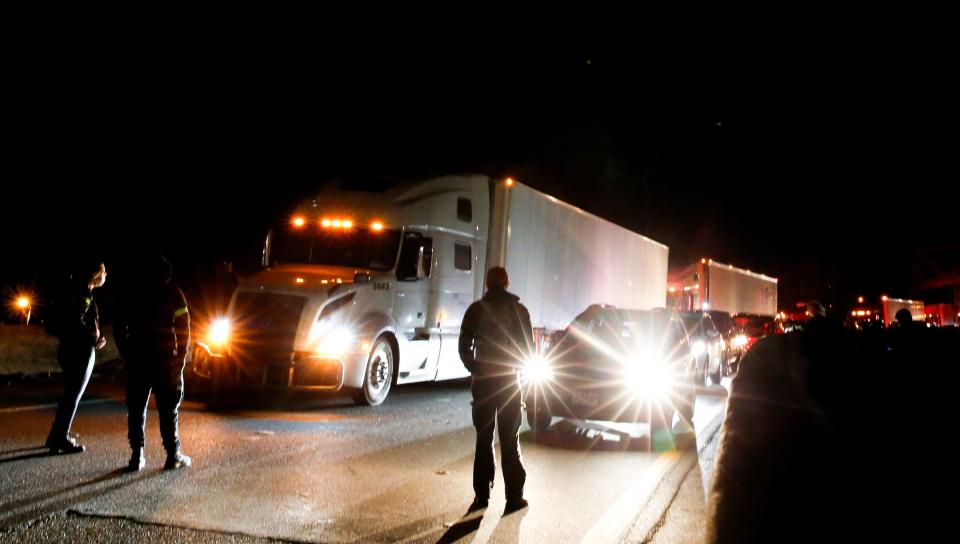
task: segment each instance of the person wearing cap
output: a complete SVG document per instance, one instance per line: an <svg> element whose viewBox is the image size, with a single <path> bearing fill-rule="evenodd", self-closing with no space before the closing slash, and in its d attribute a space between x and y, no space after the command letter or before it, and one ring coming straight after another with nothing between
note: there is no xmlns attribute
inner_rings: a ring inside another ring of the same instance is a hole
<svg viewBox="0 0 960 544"><path fill-rule="evenodd" d="M86 448L69 434L81 398L90 379L95 361L95 350L103 349L106 341L100 330L98 310L94 297L93 290L104 285L107 274L103 262L84 268L72 275L70 283L63 295L55 299L45 326L48 332L58 337L57 361L63 371L64 393L60 400L52 427L45 444L51 453L81 453Z"/></svg>
<svg viewBox="0 0 960 544"><path fill-rule="evenodd" d="M128 467L131 472L141 470L146 462L144 452L147 409L150 393L154 392L160 421L160 431L167 457L164 468L168 470L191 466L192 459L182 453L179 435L179 408L184 392L183 372L190 339L190 322L186 298L181 290L170 283L172 268L164 257L157 255L137 264L130 272L133 277L124 279L118 299L118 317L115 324L115 334L118 347L127 365L126 401L128 409L128 437L132 452Z"/></svg>
<svg viewBox="0 0 960 544"><path fill-rule="evenodd" d="M495 423L499 434L505 487L507 513L527 507L523 492L526 475L521 456L519 442L519 430L521 423L521 395L517 373L520 362L530 353L532 345L532 328L529 312L519 301L519 297L508 292L509 280L506 270L500 266L489 269L486 278L486 292L482 299L471 304L464 315L459 340L459 354L466 368L471 372L472 414L477 437L473 475L475 497L470 509L477 510L487 507L495 476L495 461L493 447Z"/></svg>

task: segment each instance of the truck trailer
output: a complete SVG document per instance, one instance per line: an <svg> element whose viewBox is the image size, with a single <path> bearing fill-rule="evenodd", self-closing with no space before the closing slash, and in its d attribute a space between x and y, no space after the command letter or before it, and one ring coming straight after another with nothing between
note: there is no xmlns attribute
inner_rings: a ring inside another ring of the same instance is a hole
<svg viewBox="0 0 960 544"><path fill-rule="evenodd" d="M711 310L725 312L731 315L746 314L765 316L775 316L777 312L777 279L727 264L720 263L711 259L703 258L698 262L683 269L673 275L670 282L670 307L682 311Z"/></svg>
<svg viewBox="0 0 960 544"><path fill-rule="evenodd" d="M480 175L442 177L411 183L345 181L326 185L317 195L298 206L289 219L268 234L263 249L263 269L243 282L234 293L227 315L210 320L191 366L195 375L209 380L216 392L242 386L286 389L349 392L360 404L382 404L394 385L452 379L469 376L457 353L461 321L467 307L483 296L485 271L494 266L505 266L510 276L510 288L529 310L537 341L563 329L590 304L611 304L637 310L665 306L668 247L510 179L493 179Z"/></svg>

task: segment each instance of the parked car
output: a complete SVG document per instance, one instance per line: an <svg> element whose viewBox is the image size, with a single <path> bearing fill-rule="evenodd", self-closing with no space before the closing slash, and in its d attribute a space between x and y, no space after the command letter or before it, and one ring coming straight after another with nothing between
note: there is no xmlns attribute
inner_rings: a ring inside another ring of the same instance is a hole
<svg viewBox="0 0 960 544"><path fill-rule="evenodd" d="M747 340L744 346L744 353L750 349L758 340L768 335L777 333L777 324L774 317L770 316L750 314L738 314L734 316L734 320L740 327Z"/></svg>
<svg viewBox="0 0 960 544"><path fill-rule="evenodd" d="M698 311L692 312L680 312L679 315L685 327L691 346L691 351L696 358L702 377L701 383L720 383L724 370L727 354L725 342L709 313Z"/></svg>
<svg viewBox="0 0 960 544"><path fill-rule="evenodd" d="M743 357L744 348L747 344L747 337L733 319L729 312L725 312L718 310L709 310L708 313L713 320L713 324L717 326L717 329L722 337L727 349L723 371L724 375L731 376L737 372L737 367L740 363L740 358Z"/></svg>
<svg viewBox="0 0 960 544"><path fill-rule="evenodd" d="M692 419L698 377L695 359L682 323L673 313L620 309L610 306L592 305L571 323L545 355L527 360L522 374L528 423L536 431L546 429L555 417L574 419L622 422L649 422L653 433L670 426L675 413L688 420Z"/></svg>

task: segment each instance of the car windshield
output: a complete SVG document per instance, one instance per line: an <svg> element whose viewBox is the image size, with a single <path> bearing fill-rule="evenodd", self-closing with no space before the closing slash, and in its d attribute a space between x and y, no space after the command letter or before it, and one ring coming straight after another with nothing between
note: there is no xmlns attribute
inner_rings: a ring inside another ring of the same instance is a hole
<svg viewBox="0 0 960 544"><path fill-rule="evenodd" d="M280 264L319 264L386 271L391 269L395 263L400 241L400 230L390 230L374 231L363 229L352 229L348 232L336 231L295 231L287 229L275 241L274 251L275 261Z"/></svg>

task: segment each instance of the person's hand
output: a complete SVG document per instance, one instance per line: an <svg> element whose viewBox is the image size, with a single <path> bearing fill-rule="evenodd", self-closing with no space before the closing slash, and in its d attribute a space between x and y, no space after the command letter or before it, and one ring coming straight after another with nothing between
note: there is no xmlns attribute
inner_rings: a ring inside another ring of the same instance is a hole
<svg viewBox="0 0 960 544"><path fill-rule="evenodd" d="M101 335L98 339L95 346L97 351L98 350L102 350L104 348L106 344L106 340L105 336Z"/></svg>

